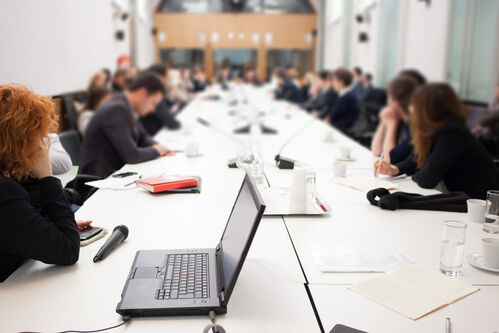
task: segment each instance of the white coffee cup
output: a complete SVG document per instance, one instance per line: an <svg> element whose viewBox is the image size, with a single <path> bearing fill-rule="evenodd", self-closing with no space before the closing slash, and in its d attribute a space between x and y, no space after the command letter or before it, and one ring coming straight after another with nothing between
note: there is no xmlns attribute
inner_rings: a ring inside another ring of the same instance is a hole
<svg viewBox="0 0 499 333"><path fill-rule="evenodd" d="M484 264L489 267L495 268L499 268L499 238L482 238Z"/></svg>
<svg viewBox="0 0 499 333"><path fill-rule="evenodd" d="M197 142L191 141L192 142L188 142L185 148L185 153L187 157L195 157L199 155L199 145Z"/></svg>
<svg viewBox="0 0 499 333"><path fill-rule="evenodd" d="M307 203L306 186L306 178L307 168L295 168L293 170L291 186L290 193L290 212L295 213L301 213L305 212Z"/></svg>
<svg viewBox="0 0 499 333"><path fill-rule="evenodd" d="M468 199L467 201L468 219L470 221L478 223L483 223L485 218L486 202L485 200L475 199Z"/></svg>
<svg viewBox="0 0 499 333"><path fill-rule="evenodd" d="M346 172L347 166L347 164L343 162L339 161L336 161L335 163L334 161L331 167L333 172L334 177L344 177Z"/></svg>
<svg viewBox="0 0 499 333"><path fill-rule="evenodd" d="M352 148L348 146L341 146L339 149L339 158L342 159L351 159L351 152Z"/></svg>

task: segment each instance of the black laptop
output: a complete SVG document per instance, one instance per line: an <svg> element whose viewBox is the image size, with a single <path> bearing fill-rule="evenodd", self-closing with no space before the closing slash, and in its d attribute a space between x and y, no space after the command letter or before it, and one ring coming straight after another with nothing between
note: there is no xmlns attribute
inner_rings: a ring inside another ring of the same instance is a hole
<svg viewBox="0 0 499 333"><path fill-rule="evenodd" d="M215 249L153 250L138 251L135 258L116 310L120 315L137 316L147 316L186 315L207 314L212 310L217 313L226 313L228 302L265 209L264 204L257 189L250 176L246 175L231 212L221 239Z"/></svg>

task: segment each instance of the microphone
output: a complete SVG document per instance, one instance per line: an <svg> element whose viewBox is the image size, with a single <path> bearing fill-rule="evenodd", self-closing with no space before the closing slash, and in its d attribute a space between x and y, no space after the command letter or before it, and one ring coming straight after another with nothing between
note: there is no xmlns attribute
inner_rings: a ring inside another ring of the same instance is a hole
<svg viewBox="0 0 499 333"><path fill-rule="evenodd" d="M93 259L94 263L103 259L115 248L127 238L129 232L127 227L124 225L119 225L114 228L113 233L109 237L105 243L100 249Z"/></svg>
<svg viewBox="0 0 499 333"><path fill-rule="evenodd" d="M204 119L197 116L196 120L202 125L212 129L213 130L234 141L241 145L243 144L243 142L237 138L230 134L217 127L213 126L211 123ZM232 159L228 160L227 164L229 168L237 168L237 159Z"/></svg>
<svg viewBox="0 0 499 333"><path fill-rule="evenodd" d="M240 144L243 144L243 142L229 133L215 126L206 120L200 117L197 117L196 120L197 122L206 127L210 128L215 131L232 140Z"/></svg>
<svg viewBox="0 0 499 333"><path fill-rule="evenodd" d="M310 126L317 120L313 118L297 131L290 136L284 143L281 147L279 151L275 156L275 158L276 164L279 169L294 169L295 164L296 160L295 160L281 156L282 151L295 139Z"/></svg>

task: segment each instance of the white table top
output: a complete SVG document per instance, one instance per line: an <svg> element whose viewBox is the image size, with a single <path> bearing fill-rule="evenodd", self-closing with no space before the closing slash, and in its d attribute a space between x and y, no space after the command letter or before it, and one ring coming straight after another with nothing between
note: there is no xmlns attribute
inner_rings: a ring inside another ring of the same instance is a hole
<svg viewBox="0 0 499 333"><path fill-rule="evenodd" d="M152 195L138 188L123 191L99 190L76 214L77 219L93 219L94 225L105 227L111 231L116 225L125 224L130 228L129 238L103 262L94 265L92 258L105 241L101 240L81 249L80 261L72 267L55 267L32 261L25 264L0 286L0 315L1 331L37 330L96 329L118 324L120 317L114 312L136 251L142 249L162 249L215 247L220 238L243 177L241 170L227 168L227 160L236 157L242 141L258 146L265 164L265 175L271 187L290 187L292 171L276 169L274 157L285 141L306 124L311 124L283 150L282 155L308 163L317 170L317 190L333 209L330 216L264 217L260 225L228 306L228 314L216 318L229 332L312 332L320 330L303 283L308 282L321 320L327 333L338 322L366 330L384 332L442 332L445 318L450 312L456 331L471 332L478 321L487 333L499 328L492 312L499 298L499 275L479 270L464 263L462 280L481 286L481 291L415 322L390 311L346 289L348 285L370 277L375 273L321 273L313 260L309 246L339 243L366 244L396 244L411 261L438 270L443 219L466 220L466 215L458 213L401 210L396 212L382 210L369 204L364 193L335 183L329 168L343 145L350 146L356 161L348 162L347 176L372 174L373 159L371 152L319 120L311 121L310 115L283 102L270 102L264 90L256 90L252 98L266 114L264 124L279 130L277 136L254 133L227 137L197 123L196 118L200 116L228 133L245 122L251 115L244 106L238 107L238 116L231 115L232 108L223 101L206 101L200 95L179 116L184 128L178 131L161 131L155 138L172 149L184 149L187 143L193 141L199 144L202 156L188 159L183 153L135 165L125 165L122 170L135 171L144 175L171 174L197 175L203 177L201 194ZM138 318L115 332L200 331L209 322L206 317ZM469 222L465 253L480 252L481 225ZM409 177L395 181L399 190L433 195L437 190L422 190ZM326 133L334 133L334 142L325 142Z"/></svg>
<svg viewBox="0 0 499 333"><path fill-rule="evenodd" d="M497 317L497 309L499 305L499 286L484 286L477 292L415 321L397 313L365 298L348 289L347 286L337 285L311 285L310 289L325 331L329 332L336 324L341 324L372 333L398 333L445 332L445 324L447 316L451 319L452 333L471 332L486 332L490 333L499 331L499 321Z"/></svg>

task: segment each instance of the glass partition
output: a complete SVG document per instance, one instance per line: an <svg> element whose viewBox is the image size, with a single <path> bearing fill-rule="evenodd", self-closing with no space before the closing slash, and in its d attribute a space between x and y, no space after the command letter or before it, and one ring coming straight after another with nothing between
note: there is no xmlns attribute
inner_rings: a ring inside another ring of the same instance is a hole
<svg viewBox="0 0 499 333"><path fill-rule="evenodd" d="M160 49L160 58L161 62L167 64L170 68L177 67L193 68L196 67L204 67L204 49L187 49L173 48L169 49Z"/></svg>
<svg viewBox="0 0 499 333"><path fill-rule="evenodd" d="M256 68L257 64L257 49L215 49L213 52L213 72L215 76L218 74L223 66L229 66L231 70L231 74L233 78L242 77L246 68L249 66Z"/></svg>
<svg viewBox="0 0 499 333"><path fill-rule="evenodd" d="M273 49L267 51L267 66L266 71L267 77L270 77L272 70L277 67L281 67L285 68L289 67L293 67L297 69L300 76L303 76L306 72L311 70L311 50L291 49Z"/></svg>

